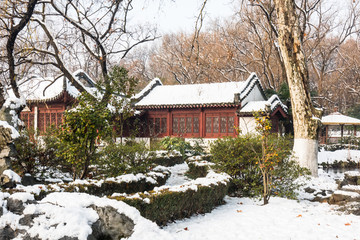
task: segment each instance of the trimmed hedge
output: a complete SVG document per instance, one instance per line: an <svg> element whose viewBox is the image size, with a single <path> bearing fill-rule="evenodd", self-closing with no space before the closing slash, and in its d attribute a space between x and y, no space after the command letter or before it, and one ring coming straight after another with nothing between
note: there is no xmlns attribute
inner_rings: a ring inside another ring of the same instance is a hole
<svg viewBox="0 0 360 240"><path fill-rule="evenodd" d="M87 184L70 184L63 186L66 192L82 192L101 197L104 196L110 195L114 193L125 193L130 194L138 192L149 191L157 187L164 185L167 179L169 178L170 174L169 172L163 172L163 177L159 176L156 176L155 182L148 181L144 178L138 181L129 181L131 182L122 181L118 182L109 180L102 182L99 184L95 182ZM151 177L155 179L155 176Z"/></svg>
<svg viewBox="0 0 360 240"><path fill-rule="evenodd" d="M188 165L189 169L185 174L185 175L191 179L197 179L195 178L205 177L211 168L211 167L215 163L209 162L211 155L198 155L200 156L195 156L189 157L186 161Z"/></svg>
<svg viewBox="0 0 360 240"><path fill-rule="evenodd" d="M224 198L228 191L228 183L219 182L216 184L212 184L208 186L196 185L198 189L189 188L184 191L176 191L162 190L158 192L150 191L148 194L142 193L137 194L141 198L135 198L120 196L109 197L109 198L123 201L139 210L142 216L153 221L162 226L172 221L192 216L194 214L210 212L214 207L224 203L223 197Z"/></svg>
<svg viewBox="0 0 360 240"><path fill-rule="evenodd" d="M151 161L157 165L168 167L175 166L173 165L184 163L184 160L180 153L175 151L171 152L172 151L163 151L163 153L157 153L157 156Z"/></svg>
<svg viewBox="0 0 360 240"><path fill-rule="evenodd" d="M194 162L189 162L188 164L189 170L184 174L191 179L195 179L201 177L205 177L207 175L209 168L209 166L207 165L199 165Z"/></svg>
<svg viewBox="0 0 360 240"><path fill-rule="evenodd" d="M359 167L359 164L357 162L350 160L342 161L341 159L340 161L336 160L332 163L329 163L323 162L320 164L324 169L328 168L339 169L344 169L348 168L351 169Z"/></svg>

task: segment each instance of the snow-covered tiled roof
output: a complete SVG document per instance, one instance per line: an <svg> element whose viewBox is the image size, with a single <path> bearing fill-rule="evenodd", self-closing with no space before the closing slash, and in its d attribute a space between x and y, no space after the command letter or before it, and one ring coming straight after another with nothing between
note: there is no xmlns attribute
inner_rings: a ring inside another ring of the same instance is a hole
<svg viewBox="0 0 360 240"><path fill-rule="evenodd" d="M80 93L79 90L74 87L69 80L62 77L55 80L51 78L32 77L19 82L19 89L22 95L27 101L34 102L41 102L50 101L56 99L63 94L64 90L71 96L75 98L79 96ZM88 92L93 93L95 90L95 84L91 78L87 74L81 70L74 72L73 74L78 81ZM89 84L84 85L80 80L81 77L86 77L86 80Z"/></svg>
<svg viewBox="0 0 360 240"><path fill-rule="evenodd" d="M240 111L242 113L250 113L260 111L264 111L266 110L266 106L269 106L272 113L279 105L282 108L285 113L287 113L287 106L284 105L276 94L274 94L266 101L251 101L246 104Z"/></svg>
<svg viewBox="0 0 360 240"><path fill-rule="evenodd" d="M322 116L321 123L325 125L342 125L340 124L347 125L360 125L360 120L356 118L350 117L342 114L338 112L335 112L323 117Z"/></svg>
<svg viewBox="0 0 360 240"><path fill-rule="evenodd" d="M236 82L213 83L201 84L175 85L162 85L159 79L154 80L141 92L134 97L140 100L136 104L137 107L146 106L155 106L184 105L199 104L203 105L214 104L231 104L235 103L235 94L238 94L239 100L245 98L253 88L259 81L254 72L246 81Z"/></svg>

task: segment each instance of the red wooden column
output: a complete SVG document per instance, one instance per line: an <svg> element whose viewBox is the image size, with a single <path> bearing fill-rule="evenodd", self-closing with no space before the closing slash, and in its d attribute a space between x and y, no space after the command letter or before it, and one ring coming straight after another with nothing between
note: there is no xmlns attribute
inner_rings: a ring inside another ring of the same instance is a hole
<svg viewBox="0 0 360 240"><path fill-rule="evenodd" d="M168 109L167 116L167 127L168 125L167 130L167 136L171 136L172 132L172 118L171 109Z"/></svg>
<svg viewBox="0 0 360 240"><path fill-rule="evenodd" d="M204 109L202 108L200 108L199 121L199 132L200 138L201 138L205 137L205 116Z"/></svg>
<svg viewBox="0 0 360 240"><path fill-rule="evenodd" d="M356 125L352 126L354 127L354 137L356 137L357 131L357 126Z"/></svg>
<svg viewBox="0 0 360 240"><path fill-rule="evenodd" d="M236 110L234 116L234 126L235 124L234 131L233 136L237 137L235 136L239 135L237 133L237 131L235 131L235 129L239 129L239 117L236 113Z"/></svg>

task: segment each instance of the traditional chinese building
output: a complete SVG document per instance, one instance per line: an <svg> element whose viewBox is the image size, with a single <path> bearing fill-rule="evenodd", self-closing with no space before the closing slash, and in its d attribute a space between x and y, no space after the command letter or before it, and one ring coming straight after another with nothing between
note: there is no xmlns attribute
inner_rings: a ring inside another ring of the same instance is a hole
<svg viewBox="0 0 360 240"><path fill-rule="evenodd" d="M345 137L360 137L360 120L355 118L344 115L338 112L335 112L321 118L322 126L323 124L320 139L320 143L324 144L331 143L337 143Z"/></svg>
<svg viewBox="0 0 360 240"><path fill-rule="evenodd" d="M21 117L27 129L37 129L40 134L44 132L51 126L58 127L61 123L63 118L63 114L65 110L71 107L80 93L71 83L68 79L64 78L52 79L46 79L37 77L33 77L19 83L19 88L26 100L27 105L21 113ZM73 74L78 82L89 92L95 91L95 84L85 72L79 70Z"/></svg>
<svg viewBox="0 0 360 240"><path fill-rule="evenodd" d="M144 135L150 137L179 136L186 138L215 138L227 136L236 136L238 132L242 133L255 132L255 121L253 115L253 111L265 111L270 115L273 127L273 131L282 132L281 121L287 117L287 107L281 103L280 99L275 95L268 99L265 97L264 91L258 78L255 74L251 74L247 81L237 82L181 85L163 85L159 79L155 79L136 96L137 102L134 107L143 113L142 119L147 122L147 128Z"/></svg>

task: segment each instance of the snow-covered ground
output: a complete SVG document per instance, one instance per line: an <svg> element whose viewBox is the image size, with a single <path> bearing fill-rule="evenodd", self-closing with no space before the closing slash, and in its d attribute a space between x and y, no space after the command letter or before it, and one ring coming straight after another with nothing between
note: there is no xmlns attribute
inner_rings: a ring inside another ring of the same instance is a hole
<svg viewBox="0 0 360 240"><path fill-rule="evenodd" d="M100 198L82 193L53 193L37 204L27 204L24 213L48 212L33 220L37 223L33 227L28 228L29 232L34 231L33 237L37 232L43 236L51 236L46 239L55 239L78 228L78 235L84 240L89 233L91 224L98 218L93 210L87 207L94 203L99 206L112 205L118 212L127 214L138 224L133 235L128 239L135 240L206 240L217 240L224 239L228 240L255 239L269 240L318 239L343 239L347 240L360 239L360 216L348 215L336 210L336 206L325 203L313 202L306 200L311 198L311 194L300 191L298 200L291 200L275 197L271 198L269 204L264 206L261 201L245 198L225 197L225 204L216 208L210 213L199 215L172 223L165 227L161 228L154 223L141 217L137 210L121 202L104 198ZM337 187L335 179L344 176L328 174L319 169L319 177L304 181L306 186L318 190L335 191ZM167 168L173 175L167 182L168 187L183 184L188 180L183 175L188 168L186 164L181 164ZM15 227L18 223L20 217L3 209L4 213L0 218L0 228L8 224ZM12 198L22 199L24 201L28 199L32 200L32 195L25 193L13 194ZM4 206L5 202L6 194L0 194L0 206ZM21 188L27 192L34 192L33 187ZM56 231L52 223L57 223L61 228ZM327 152L327 156L331 157L331 153ZM338 157L339 153L332 153ZM38 190L46 187L40 186Z"/></svg>
<svg viewBox="0 0 360 240"><path fill-rule="evenodd" d="M345 162L348 160L354 161L355 162L359 162L360 160L360 151L358 150L354 150L346 149L334 151L326 151L323 149L322 148L318 154L318 163L320 164L324 162L324 163L328 163L330 164L334 163L335 159L337 161L341 161Z"/></svg>
<svg viewBox="0 0 360 240"><path fill-rule="evenodd" d="M311 202L307 200L311 195L300 190L299 195L299 200L291 200L275 197L271 198L269 204L264 206L261 201L247 198L237 198L225 197L226 204L218 207L210 213L196 216L170 224L163 229L176 239L197 240L212 240L225 239L229 240L254 239L270 240L275 239L300 239L312 240L319 239L360 239L360 217L353 215L346 215L341 212L335 210L336 206L325 203ZM342 176L340 175L330 175L319 169L319 177L306 180L305 187L310 187L316 190L326 190L335 191L337 185L334 179Z"/></svg>
<svg viewBox="0 0 360 240"><path fill-rule="evenodd" d="M189 168L186 162L182 164L178 164L167 168L171 173L171 174L165 185L170 186L178 185L182 185L184 183L189 180L185 175L186 171L188 171Z"/></svg>
<svg viewBox="0 0 360 240"><path fill-rule="evenodd" d="M291 239L308 240L317 239L321 240L328 239L360 239L360 217L352 215L345 215L334 211L332 206L327 204L314 202L289 200L280 198L271 198L268 205L262 206L261 202L256 201L246 198L234 198L226 197L226 204L217 208L210 213L197 216L171 224L163 229L177 239L200 240L217 240L221 239L232 240L247 240L252 239L275 240L287 240Z"/></svg>

